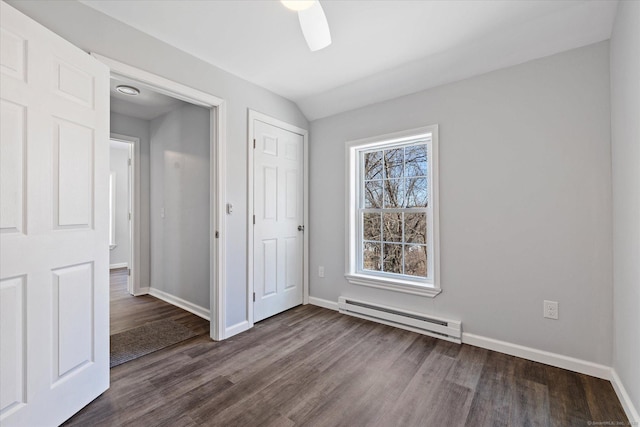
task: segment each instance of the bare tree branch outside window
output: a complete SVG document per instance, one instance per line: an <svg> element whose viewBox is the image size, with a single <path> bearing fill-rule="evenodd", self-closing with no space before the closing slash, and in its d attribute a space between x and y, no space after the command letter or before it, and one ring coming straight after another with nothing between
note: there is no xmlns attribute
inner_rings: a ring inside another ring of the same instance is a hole
<svg viewBox="0 0 640 427"><path fill-rule="evenodd" d="M427 215L426 210L429 201L427 144L418 143L413 145L403 146L363 153L362 163L363 167L362 181L361 224L363 248L362 269L367 270L421 277L427 277Z"/></svg>

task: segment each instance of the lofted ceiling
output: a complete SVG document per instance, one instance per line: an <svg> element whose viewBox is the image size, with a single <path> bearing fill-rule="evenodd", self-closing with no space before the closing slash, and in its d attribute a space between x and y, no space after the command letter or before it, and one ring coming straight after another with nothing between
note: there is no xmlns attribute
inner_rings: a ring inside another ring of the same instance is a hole
<svg viewBox="0 0 640 427"><path fill-rule="evenodd" d="M313 120L541 57L609 39L618 2L611 0L493 0L447 1L321 0L331 31L333 44L323 50L310 52L302 35L295 12L288 10L278 1L194 1L186 0L138 1L80 0L85 4L203 60L296 102L308 119Z"/></svg>

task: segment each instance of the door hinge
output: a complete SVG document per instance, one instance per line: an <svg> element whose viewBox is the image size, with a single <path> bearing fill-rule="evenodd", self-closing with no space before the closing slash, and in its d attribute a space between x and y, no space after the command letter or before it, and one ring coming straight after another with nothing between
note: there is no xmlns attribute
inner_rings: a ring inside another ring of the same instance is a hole
<svg viewBox="0 0 640 427"><path fill-rule="evenodd" d="M128 276L131 276L131 269L130 268L126 269L129 270L127 272Z"/></svg>
<svg viewBox="0 0 640 427"><path fill-rule="evenodd" d="M254 291L253 293L253 301L254 303L256 299L256 295Z"/></svg>
<svg viewBox="0 0 640 427"><path fill-rule="evenodd" d="M219 238L219 231L216 231L215 234L215 238Z"/></svg>
<svg viewBox="0 0 640 427"><path fill-rule="evenodd" d="M254 137L253 142L253 147L255 150L256 146L256 140Z"/></svg>
<svg viewBox="0 0 640 427"><path fill-rule="evenodd" d="M132 162L131 163L131 159L128 159L128 165L131 166Z"/></svg>
<svg viewBox="0 0 640 427"><path fill-rule="evenodd" d="M128 214L128 219L131 220L132 216L130 211Z"/></svg>
<svg viewBox="0 0 640 427"><path fill-rule="evenodd" d="M254 213L253 218L253 223L255 226L256 222L256 217Z"/></svg>

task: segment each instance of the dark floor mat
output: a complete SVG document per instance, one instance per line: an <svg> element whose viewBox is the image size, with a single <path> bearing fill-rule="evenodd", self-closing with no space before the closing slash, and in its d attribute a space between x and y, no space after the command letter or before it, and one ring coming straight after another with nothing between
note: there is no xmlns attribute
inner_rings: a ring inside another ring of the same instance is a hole
<svg viewBox="0 0 640 427"><path fill-rule="evenodd" d="M198 335L188 328L172 320L164 319L153 322L110 336L110 368L159 350Z"/></svg>

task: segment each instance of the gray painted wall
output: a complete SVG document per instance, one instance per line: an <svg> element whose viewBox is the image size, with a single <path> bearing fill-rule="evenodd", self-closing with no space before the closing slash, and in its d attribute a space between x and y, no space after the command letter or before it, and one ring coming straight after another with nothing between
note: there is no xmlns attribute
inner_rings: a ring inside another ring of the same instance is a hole
<svg viewBox="0 0 640 427"><path fill-rule="evenodd" d="M116 179L115 192L115 241L116 247L110 251L110 265L125 264L128 266L130 251L129 218L128 220L129 204L128 162L129 156L129 152L127 147L114 146L112 142L110 149L110 172L115 174Z"/></svg>
<svg viewBox="0 0 640 427"><path fill-rule="evenodd" d="M608 42L604 42L316 121L311 123L310 174L311 296L336 302L343 295L462 321L466 332L609 365L612 357L612 237ZM345 280L345 209L344 142L432 124L439 124L440 152L441 294L433 299L352 285ZM542 318L543 299L559 301L559 321ZM325 266L325 278L317 278L318 266Z"/></svg>
<svg viewBox="0 0 640 427"><path fill-rule="evenodd" d="M619 375L637 411L640 411L640 193L640 2L622 1L619 5L611 41L611 86L613 189L614 316L614 348L613 367Z"/></svg>
<svg viewBox="0 0 640 427"><path fill-rule="evenodd" d="M208 310L210 306L209 251L210 210L209 206L210 152L209 148L210 140L209 109L186 104L181 107L151 121L150 127L151 181L151 217L151 287L158 289Z"/></svg>
<svg viewBox="0 0 640 427"><path fill-rule="evenodd" d="M139 205L140 203L139 211L134 218L135 224L138 228L140 233L140 253L139 268L140 288L150 287L150 220L149 216L150 196L150 168L149 121L131 117L115 113L111 113L110 118L110 131L114 133L139 138L140 140L139 169Z"/></svg>
<svg viewBox="0 0 640 427"><path fill-rule="evenodd" d="M251 108L302 128L308 128L308 122L294 103L267 90L237 77L77 2L31 2L9 1L11 5L34 19L87 52L92 51L225 99L228 103L227 118L227 201L234 204L234 213L226 218L226 253L227 280L226 287L226 326L232 326L247 319L246 307L247 267L246 261L248 216L247 211L247 109Z"/></svg>

